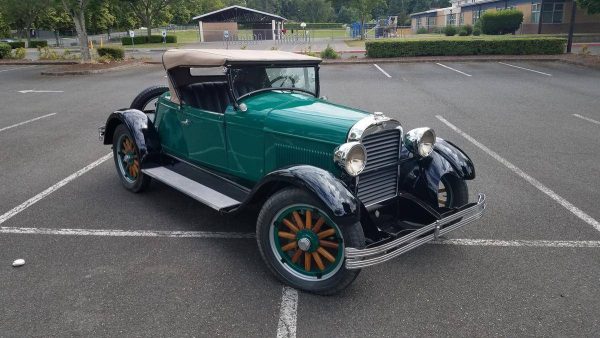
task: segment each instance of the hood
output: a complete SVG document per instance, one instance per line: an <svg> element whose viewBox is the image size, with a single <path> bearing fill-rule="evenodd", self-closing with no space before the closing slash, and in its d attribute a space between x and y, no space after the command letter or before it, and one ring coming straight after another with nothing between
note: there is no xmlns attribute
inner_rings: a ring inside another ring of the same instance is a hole
<svg viewBox="0 0 600 338"><path fill-rule="evenodd" d="M369 115L369 113L332 103L303 94L297 94L270 92L255 97L250 100L245 101L249 107L263 109L267 106L271 107L264 123L265 131L288 134L289 135L338 144L345 143L350 129L356 122Z"/></svg>

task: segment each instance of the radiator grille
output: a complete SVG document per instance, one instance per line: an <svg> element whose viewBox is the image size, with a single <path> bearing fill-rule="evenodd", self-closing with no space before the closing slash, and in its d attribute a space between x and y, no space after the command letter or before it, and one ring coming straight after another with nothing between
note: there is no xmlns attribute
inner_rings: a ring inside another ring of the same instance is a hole
<svg viewBox="0 0 600 338"><path fill-rule="evenodd" d="M359 175L358 192L358 196L365 206L369 206L378 202L383 201L396 196L397 192L398 168L398 161L400 149L400 130L394 129L366 136L362 141L367 153L367 164L364 171Z"/></svg>

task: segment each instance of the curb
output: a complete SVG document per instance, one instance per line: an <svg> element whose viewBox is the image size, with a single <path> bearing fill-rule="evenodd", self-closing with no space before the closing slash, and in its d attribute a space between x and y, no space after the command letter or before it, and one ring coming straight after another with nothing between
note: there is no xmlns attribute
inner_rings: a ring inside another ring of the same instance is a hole
<svg viewBox="0 0 600 338"><path fill-rule="evenodd" d="M14 61L12 62L0 62L0 65L68 65L79 64L79 62L75 61Z"/></svg>
<svg viewBox="0 0 600 338"><path fill-rule="evenodd" d="M118 71L139 66L145 64L138 62L136 63L128 64L110 68L93 70L69 71L47 71L41 72L41 75L50 76L55 76L78 75L85 75L100 74L114 71Z"/></svg>
<svg viewBox="0 0 600 338"><path fill-rule="evenodd" d="M560 56L552 55L553 56L543 55L533 55L529 57L525 56L519 56L515 57L511 56L487 57L416 57L394 58L368 58L356 59L334 60L323 60L322 64L325 65L361 64L386 63L420 63L443 62L487 62L510 61L560 61L564 59Z"/></svg>

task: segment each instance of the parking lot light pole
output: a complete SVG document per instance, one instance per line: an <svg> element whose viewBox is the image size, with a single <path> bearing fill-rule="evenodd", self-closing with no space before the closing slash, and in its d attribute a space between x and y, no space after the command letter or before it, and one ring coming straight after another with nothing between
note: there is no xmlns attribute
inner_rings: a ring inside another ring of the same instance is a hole
<svg viewBox="0 0 600 338"><path fill-rule="evenodd" d="M538 30L537 34L541 34L542 28L542 12L544 1L545 0L541 0L540 5L538 17Z"/></svg>
<svg viewBox="0 0 600 338"><path fill-rule="evenodd" d="M572 9L571 14L569 31L568 36L567 49L567 53L571 53L573 39L574 29L576 14L577 5L576 1L573 1Z"/></svg>

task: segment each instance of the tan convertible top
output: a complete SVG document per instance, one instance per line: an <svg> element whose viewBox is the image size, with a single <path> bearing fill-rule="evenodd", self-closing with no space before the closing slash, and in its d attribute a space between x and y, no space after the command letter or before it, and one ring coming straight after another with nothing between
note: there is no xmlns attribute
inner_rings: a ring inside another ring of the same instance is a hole
<svg viewBox="0 0 600 338"><path fill-rule="evenodd" d="M221 66L232 63L245 63L280 62L284 63L289 62L298 62L317 63L321 61L320 58L303 55L290 52L278 51L256 50L237 50L215 49L173 49L166 51L163 55L163 64L166 70L181 66L196 66L203 67Z"/></svg>

